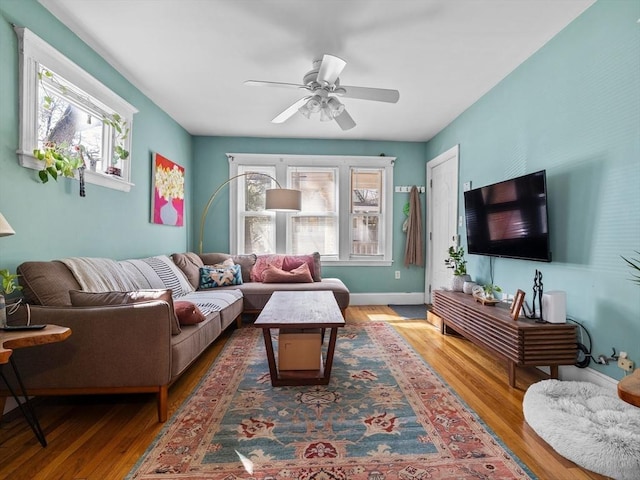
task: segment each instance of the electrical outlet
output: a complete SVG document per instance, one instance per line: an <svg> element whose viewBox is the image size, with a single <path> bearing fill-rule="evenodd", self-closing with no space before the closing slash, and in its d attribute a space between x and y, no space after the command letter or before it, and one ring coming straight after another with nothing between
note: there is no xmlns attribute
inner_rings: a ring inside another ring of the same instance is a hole
<svg viewBox="0 0 640 480"><path fill-rule="evenodd" d="M618 367L622 369L627 372L629 372L633 371L633 361L627 358L622 358L621 356L618 360Z"/></svg>
<svg viewBox="0 0 640 480"><path fill-rule="evenodd" d="M395 271L395 279L400 279L401 277L401 272L399 271Z"/></svg>

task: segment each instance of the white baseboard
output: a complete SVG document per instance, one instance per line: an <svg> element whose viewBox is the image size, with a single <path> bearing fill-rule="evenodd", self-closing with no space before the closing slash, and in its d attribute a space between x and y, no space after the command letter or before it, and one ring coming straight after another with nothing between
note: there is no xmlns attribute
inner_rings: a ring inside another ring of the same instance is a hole
<svg viewBox="0 0 640 480"><path fill-rule="evenodd" d="M350 305L387 305L391 304L396 305L420 305L425 303L425 292L408 292L406 293L350 293Z"/></svg>
<svg viewBox="0 0 640 480"><path fill-rule="evenodd" d="M618 379L617 380L591 368L578 368L574 366L559 366L559 377L561 380L578 381L584 381L593 383L605 388L609 388L613 390L617 390Z"/></svg>

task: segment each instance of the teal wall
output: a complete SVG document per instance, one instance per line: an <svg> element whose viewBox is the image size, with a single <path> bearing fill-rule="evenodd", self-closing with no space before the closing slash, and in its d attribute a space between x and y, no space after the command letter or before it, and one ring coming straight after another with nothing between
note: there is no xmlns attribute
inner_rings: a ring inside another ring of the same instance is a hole
<svg viewBox="0 0 640 480"><path fill-rule="evenodd" d="M632 273L620 256L639 258L640 247L640 26L636 23L640 16L640 2L633 0L600 0L465 112L427 144L426 155L429 160L456 144L460 144L460 185L468 180L476 187L546 168L549 193L550 232L552 236L553 263L544 263L504 259L495 259L495 283L512 292L521 287L530 297L535 268L543 272L544 290L563 290L567 292L568 314L585 325L594 339L594 354L610 354L612 347L628 352L638 366L640 362L640 286L629 281ZM469 272L476 280L489 281L489 257L467 255ZM596 368L607 375L620 378L624 372L611 365Z"/></svg>
<svg viewBox="0 0 640 480"><path fill-rule="evenodd" d="M302 154L331 155L356 155L377 156L383 153L387 156L397 158L394 168L394 185L424 185L426 173L424 143L398 142L352 141L223 137L195 137L194 142L194 160L198 174L195 180L193 201L195 212L201 212L213 192L229 175L229 166L226 153ZM424 268L414 266L404 267L405 234L400 230L405 218L402 210L409 197L409 193L394 193L393 252L394 265L387 267L332 267L323 265L323 277L335 276L341 278L353 293L398 292L424 292ZM229 251L229 194L223 191L216 199L207 216L203 251ZM199 232L199 218L194 229L195 249ZM401 280L394 280L394 270L401 270ZM423 193L421 197L423 216L425 206Z"/></svg>
<svg viewBox="0 0 640 480"><path fill-rule="evenodd" d="M193 173L191 136L58 21L34 0L1 0L0 8L0 210L15 230L17 235L0 238L0 267L13 269L24 260L44 260L73 256L100 256L116 258L129 258L185 250L190 240L188 227L173 227L150 224L151 174L151 152L159 152L187 169L186 187L188 193ZM18 58L17 39L11 24L27 27L137 108L139 112L134 116L132 155L132 181L136 186L128 193L88 184L86 198L78 197L78 181L65 179L43 185L38 182L37 171L20 167L17 159L19 103L18 84ZM191 214L186 211L187 226L191 223ZM189 208L191 200L187 198L185 203Z"/></svg>

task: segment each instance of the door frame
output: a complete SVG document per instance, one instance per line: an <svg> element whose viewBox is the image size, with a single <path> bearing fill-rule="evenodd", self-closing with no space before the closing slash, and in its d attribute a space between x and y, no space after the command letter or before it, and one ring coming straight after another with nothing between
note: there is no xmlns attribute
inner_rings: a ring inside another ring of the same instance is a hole
<svg viewBox="0 0 640 480"><path fill-rule="evenodd" d="M452 200L454 205L456 232L456 237L458 237L458 218L459 178L459 143L448 150L440 154L427 162L426 169L427 201L426 215L427 219L427 248L425 276L425 303L431 303L431 293L430 288L432 284L432 278L433 274L432 269L433 261L432 240L432 227L434 211L433 206L432 172L434 168L442 164L450 161L454 162L455 182L455 194ZM459 243L459 238L456 242Z"/></svg>

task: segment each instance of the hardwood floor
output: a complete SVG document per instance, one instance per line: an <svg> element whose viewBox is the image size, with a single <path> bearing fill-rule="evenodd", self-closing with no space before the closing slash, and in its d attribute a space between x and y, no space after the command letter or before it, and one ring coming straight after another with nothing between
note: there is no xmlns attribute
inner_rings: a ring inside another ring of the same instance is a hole
<svg viewBox="0 0 640 480"><path fill-rule="evenodd" d="M34 404L49 445L43 449L20 414L16 410L4 417L0 426L0 479L50 479L97 480L121 479L129 472L163 427L157 422L155 395L127 395L123 396L52 397L36 399ZM425 321L399 319L387 306L354 306L347 309L347 324L374 321L389 321L423 357L439 375L484 421L513 453L519 457L540 479L554 480L604 479L604 477L580 468L557 454L529 428L523 418L521 406L524 390L543 376L535 371L518 370L516 389L508 386L506 366L462 338L442 336L437 329ZM197 385L233 331L233 326L169 389L169 416L174 413Z"/></svg>

